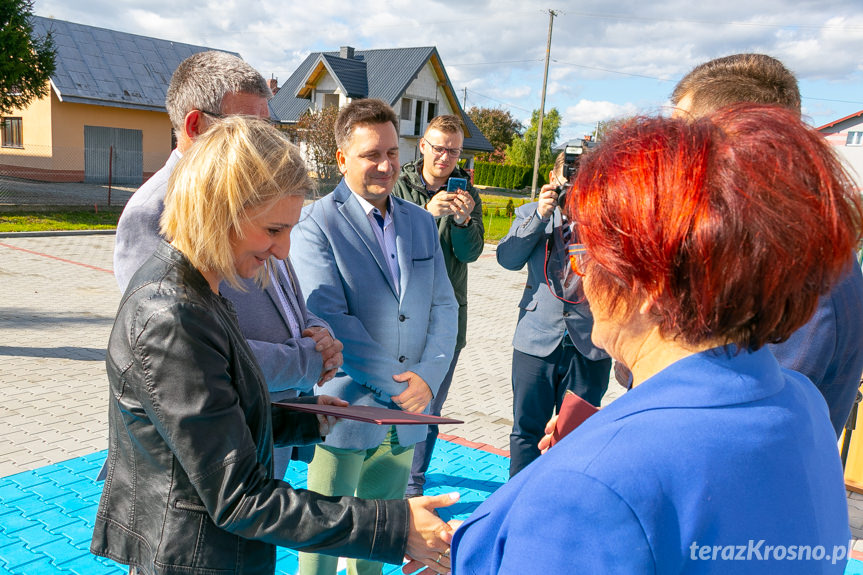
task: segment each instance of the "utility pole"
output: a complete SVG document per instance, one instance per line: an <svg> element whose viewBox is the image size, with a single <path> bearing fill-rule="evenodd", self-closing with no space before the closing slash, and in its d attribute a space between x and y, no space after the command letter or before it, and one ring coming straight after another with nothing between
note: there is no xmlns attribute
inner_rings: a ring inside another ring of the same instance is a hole
<svg viewBox="0 0 863 575"><path fill-rule="evenodd" d="M467 87L464 87L463 106L463 108L466 112L467 108Z"/></svg>
<svg viewBox="0 0 863 575"><path fill-rule="evenodd" d="M535 153L531 191L531 199L534 200L536 196L536 191L538 179L538 173L540 162L540 155L544 114L544 108L548 73L550 57L550 49L552 36L553 20L557 13L553 10L549 9L549 23L545 63L545 67L541 97L541 104L538 124L537 139Z"/></svg>

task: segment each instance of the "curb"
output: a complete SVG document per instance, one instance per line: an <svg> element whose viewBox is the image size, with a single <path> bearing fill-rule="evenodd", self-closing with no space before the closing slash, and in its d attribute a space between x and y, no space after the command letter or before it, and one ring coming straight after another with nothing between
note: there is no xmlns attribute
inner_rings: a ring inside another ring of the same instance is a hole
<svg viewBox="0 0 863 575"><path fill-rule="evenodd" d="M66 230L44 231L20 232L0 232L0 238L13 238L36 237L69 236L104 235L116 235L116 229L109 229L107 230Z"/></svg>

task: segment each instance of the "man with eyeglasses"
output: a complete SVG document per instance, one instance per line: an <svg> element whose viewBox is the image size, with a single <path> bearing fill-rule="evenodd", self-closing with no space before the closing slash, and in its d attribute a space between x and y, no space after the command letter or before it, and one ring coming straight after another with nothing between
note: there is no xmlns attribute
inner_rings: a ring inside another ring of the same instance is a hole
<svg viewBox="0 0 863 575"><path fill-rule="evenodd" d="M392 194L425 208L435 218L448 275L459 305L459 319L456 349L446 375L430 406L430 413L440 415L450 387L460 351L466 344L467 308L467 264L477 260L484 248L484 229L480 196L471 184L470 175L458 166L464 138L461 118L454 115L443 115L433 118L418 146L422 157L403 166ZM407 497L422 495L427 471L438 434L438 426L430 425L425 440L416 444L409 483L406 492ZM460 178L465 181L460 186L447 186L451 178Z"/></svg>
<svg viewBox="0 0 863 575"><path fill-rule="evenodd" d="M273 96L266 81L255 69L238 57L224 52L208 51L194 54L183 61L172 76L166 96L166 107L177 138L177 146L161 169L137 190L125 207L117 226L114 256L114 271L120 290L124 291L135 272L150 256L162 240L159 223L170 176L182 155L192 147L195 138L225 115L246 115L269 119L268 99ZM342 363L342 343L335 339L327 323L307 310L293 268L288 260L273 260L268 268L270 283L263 289L253 279L240 281L244 289L237 289L224 282L220 287L220 294L231 301L237 313L238 322L262 370L273 399L287 399L310 391L316 383L322 384L332 378ZM279 447L274 450L274 477L282 479L291 457L310 461L314 447Z"/></svg>
<svg viewBox="0 0 863 575"><path fill-rule="evenodd" d="M506 269L519 270L527 266L528 276L519 306L519 317L513 340L512 377L513 399L513 426L510 438L510 477L515 475L540 455L538 444L544 433L546 422L560 406L566 391L570 390L597 407L608 387L611 358L591 342L593 319L589 306L583 297L567 288L571 270L568 247L573 240L570 226L558 204L558 194L567 183L564 173L564 152L557 157L547 185L542 187L537 201L517 208L512 226L497 248L497 261Z"/></svg>

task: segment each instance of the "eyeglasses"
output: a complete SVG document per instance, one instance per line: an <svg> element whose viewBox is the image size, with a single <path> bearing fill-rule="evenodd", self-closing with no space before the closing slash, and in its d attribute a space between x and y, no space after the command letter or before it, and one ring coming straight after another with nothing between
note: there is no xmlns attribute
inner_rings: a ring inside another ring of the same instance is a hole
<svg viewBox="0 0 863 575"><path fill-rule="evenodd" d="M424 138L423 137L423 141L431 148L435 155L439 157L444 155L446 153L451 157L456 156L460 156L463 148L450 148L442 146L434 145Z"/></svg>
<svg viewBox="0 0 863 575"><path fill-rule="evenodd" d="M570 244L561 236L548 240L544 265L546 282L552 295L563 302L573 304L579 304L585 301L583 286L584 271L588 256L585 246L579 243Z"/></svg>
<svg viewBox="0 0 863 575"><path fill-rule="evenodd" d="M571 268L573 272L582 277L584 276L589 255L584 244L576 243L568 245L568 254Z"/></svg>
<svg viewBox="0 0 863 575"><path fill-rule="evenodd" d="M202 113L206 115L219 120L232 116L239 115L237 114L226 114L211 112L204 110L198 110ZM258 118L272 126L277 126L278 122L275 121L268 117L269 118Z"/></svg>

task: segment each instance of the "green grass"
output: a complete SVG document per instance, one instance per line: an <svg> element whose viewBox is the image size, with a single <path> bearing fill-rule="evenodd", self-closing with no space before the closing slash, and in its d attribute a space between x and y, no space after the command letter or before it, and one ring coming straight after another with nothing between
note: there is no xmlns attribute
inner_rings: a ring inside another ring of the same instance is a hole
<svg viewBox="0 0 863 575"><path fill-rule="evenodd" d="M0 232L49 231L66 230L115 229L121 211L109 210L96 212L92 210L78 209L67 211L53 211L49 212L27 211L0 213ZM512 218L507 215L507 205L511 199L515 208L531 200L524 198L514 198L489 194L482 194L486 241L496 243L505 236L511 226Z"/></svg>
<svg viewBox="0 0 863 575"><path fill-rule="evenodd" d="M76 230L115 229L120 215L119 211L105 211L95 212L91 210L75 210L77 211L28 212L0 213L0 232L56 231L61 230Z"/></svg>
<svg viewBox="0 0 863 575"><path fill-rule="evenodd" d="M510 217L507 213L507 206L511 199L513 203L513 209L530 202L530 198L515 198L511 197L486 194L481 194L481 198L483 203L483 223L485 227L485 241L491 243L497 243L505 236L511 226L514 216Z"/></svg>

